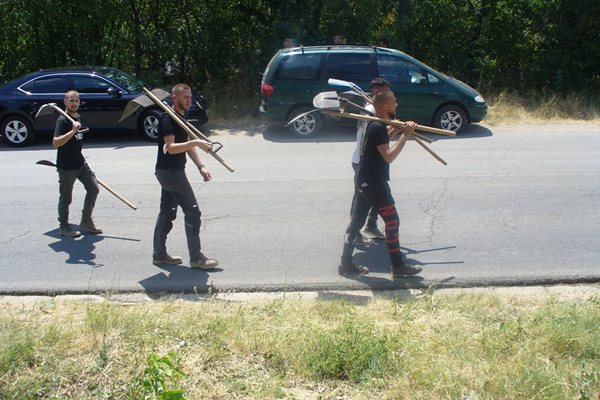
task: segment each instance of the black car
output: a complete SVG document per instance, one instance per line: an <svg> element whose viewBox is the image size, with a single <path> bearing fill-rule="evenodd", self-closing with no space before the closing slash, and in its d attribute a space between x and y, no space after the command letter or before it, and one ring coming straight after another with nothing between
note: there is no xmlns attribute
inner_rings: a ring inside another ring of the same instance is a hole
<svg viewBox="0 0 600 400"><path fill-rule="evenodd" d="M79 110L83 125L90 128L91 132L105 130L138 130L147 140L156 141L158 123L163 111L156 106L142 107L123 121L118 122L128 102L143 94L142 87L149 87L133 76L115 68L97 66L93 67L71 67L47 69L31 73L14 80L0 87L0 132L5 142L11 146L22 147L31 144L36 133L53 133L57 114L47 114L34 118L41 105L48 103L56 103L59 107L64 108L63 100L66 90L75 89L80 93L81 104ZM194 126L199 127L208 121L207 104L203 96L195 94L187 118ZM171 102L170 96L166 101Z"/></svg>

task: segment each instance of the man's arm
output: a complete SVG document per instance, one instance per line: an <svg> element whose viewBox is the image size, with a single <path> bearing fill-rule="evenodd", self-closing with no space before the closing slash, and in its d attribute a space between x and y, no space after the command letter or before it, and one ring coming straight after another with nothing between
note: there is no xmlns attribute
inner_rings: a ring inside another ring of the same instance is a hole
<svg viewBox="0 0 600 400"><path fill-rule="evenodd" d="M388 163L393 162L399 154L403 148L406 142L414 132L414 130L417 124L412 121L408 121L402 129L402 131L397 141L392 145L384 144L377 146L379 152L383 159Z"/></svg>
<svg viewBox="0 0 600 400"><path fill-rule="evenodd" d="M210 173L206 168L202 161L201 160L199 155L196 149L194 148L192 149L187 151L187 153L190 158L194 163L198 169L201 175L202 175L205 182L209 181L213 178L212 177Z"/></svg>
<svg viewBox="0 0 600 400"><path fill-rule="evenodd" d="M212 149L212 143L204 140L198 139L191 140L181 143L175 143L175 137L172 133L164 137L165 144L163 150L167 154L177 154L190 151L194 149L195 147L199 147L205 151Z"/></svg>
<svg viewBox="0 0 600 400"><path fill-rule="evenodd" d="M81 125L79 121L74 121L73 124L73 128L69 131L63 134L58 136L54 136L53 139L52 144L54 148L58 148L62 146L68 142L78 131ZM58 126L58 121L57 124Z"/></svg>

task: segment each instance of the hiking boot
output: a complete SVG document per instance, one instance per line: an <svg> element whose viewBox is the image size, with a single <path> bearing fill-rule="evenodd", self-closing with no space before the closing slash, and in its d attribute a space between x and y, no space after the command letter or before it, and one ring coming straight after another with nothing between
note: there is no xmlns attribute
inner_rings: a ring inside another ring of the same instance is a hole
<svg viewBox="0 0 600 400"><path fill-rule="evenodd" d="M88 219L90 220L82 220L79 226L82 231L85 232L93 234L100 234L103 232L101 228L96 227L93 221L94 220Z"/></svg>
<svg viewBox="0 0 600 400"><path fill-rule="evenodd" d="M60 234L60 236L65 237L76 238L82 235L79 231L74 230L69 226L61 226L59 230Z"/></svg>
<svg viewBox="0 0 600 400"><path fill-rule="evenodd" d="M404 276L410 276L419 274L422 270L422 268L408 265L405 262L393 263L392 266L391 271L393 279L400 278Z"/></svg>
<svg viewBox="0 0 600 400"><path fill-rule="evenodd" d="M374 227L364 227L361 231L361 233L369 237L376 239L384 239L386 238L384 233L376 226Z"/></svg>
<svg viewBox="0 0 600 400"><path fill-rule="evenodd" d="M218 264L218 261L214 259L207 258L206 256L202 255L200 258L193 260L190 261L190 267L195 269L199 269L208 270L215 268Z"/></svg>
<svg viewBox="0 0 600 400"><path fill-rule="evenodd" d="M153 264L158 265L177 265L182 263L183 261L182 257L176 256L171 256L167 254L166 254L162 256L153 256Z"/></svg>
<svg viewBox="0 0 600 400"><path fill-rule="evenodd" d="M361 265L356 265L351 261L349 262L342 262L338 267L338 274L344 276L358 276L363 275L369 273L368 267Z"/></svg>
<svg viewBox="0 0 600 400"><path fill-rule="evenodd" d="M359 234L356 238L354 244L358 246L370 246L374 244L374 240Z"/></svg>

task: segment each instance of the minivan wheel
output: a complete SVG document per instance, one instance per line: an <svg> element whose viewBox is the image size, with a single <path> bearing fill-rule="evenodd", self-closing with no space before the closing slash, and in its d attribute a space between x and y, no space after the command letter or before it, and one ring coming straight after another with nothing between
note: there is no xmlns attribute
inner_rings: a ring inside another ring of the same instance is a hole
<svg viewBox="0 0 600 400"><path fill-rule="evenodd" d="M144 112L139 122L139 130L146 140L154 142L158 141L158 130L162 113L157 110L151 109Z"/></svg>
<svg viewBox="0 0 600 400"><path fill-rule="evenodd" d="M33 142L34 136L34 132L31 124L25 117L18 115L10 115L3 120L0 130L4 140L7 144L13 147L24 147L29 145Z"/></svg>
<svg viewBox="0 0 600 400"><path fill-rule="evenodd" d="M435 127L452 131L458 133L462 132L466 128L467 122L466 114L459 106L453 105L447 105L438 110L434 118L434 123Z"/></svg>
<svg viewBox="0 0 600 400"><path fill-rule="evenodd" d="M289 132L298 137L307 138L316 136L320 130L322 122L321 118L318 112L312 112L298 119L288 126ZM311 108L305 107L298 107L291 112L289 119L290 120L301 114L305 113L311 110Z"/></svg>

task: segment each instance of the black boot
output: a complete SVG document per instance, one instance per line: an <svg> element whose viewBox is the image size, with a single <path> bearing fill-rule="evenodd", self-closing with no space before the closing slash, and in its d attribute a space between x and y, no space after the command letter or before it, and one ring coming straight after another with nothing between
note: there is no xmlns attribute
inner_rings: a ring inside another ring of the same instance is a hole
<svg viewBox="0 0 600 400"><path fill-rule="evenodd" d="M338 267L338 274L344 276L357 276L366 274L370 271L366 266L360 265L355 265L352 260L352 256L354 248L354 246L349 244L344 244L343 252L342 254L341 261Z"/></svg>
<svg viewBox="0 0 600 400"><path fill-rule="evenodd" d="M404 261L400 258L399 260L394 260L392 263L391 271L393 279L397 279L406 276L410 276L419 274L423 269L419 267L411 266Z"/></svg>

